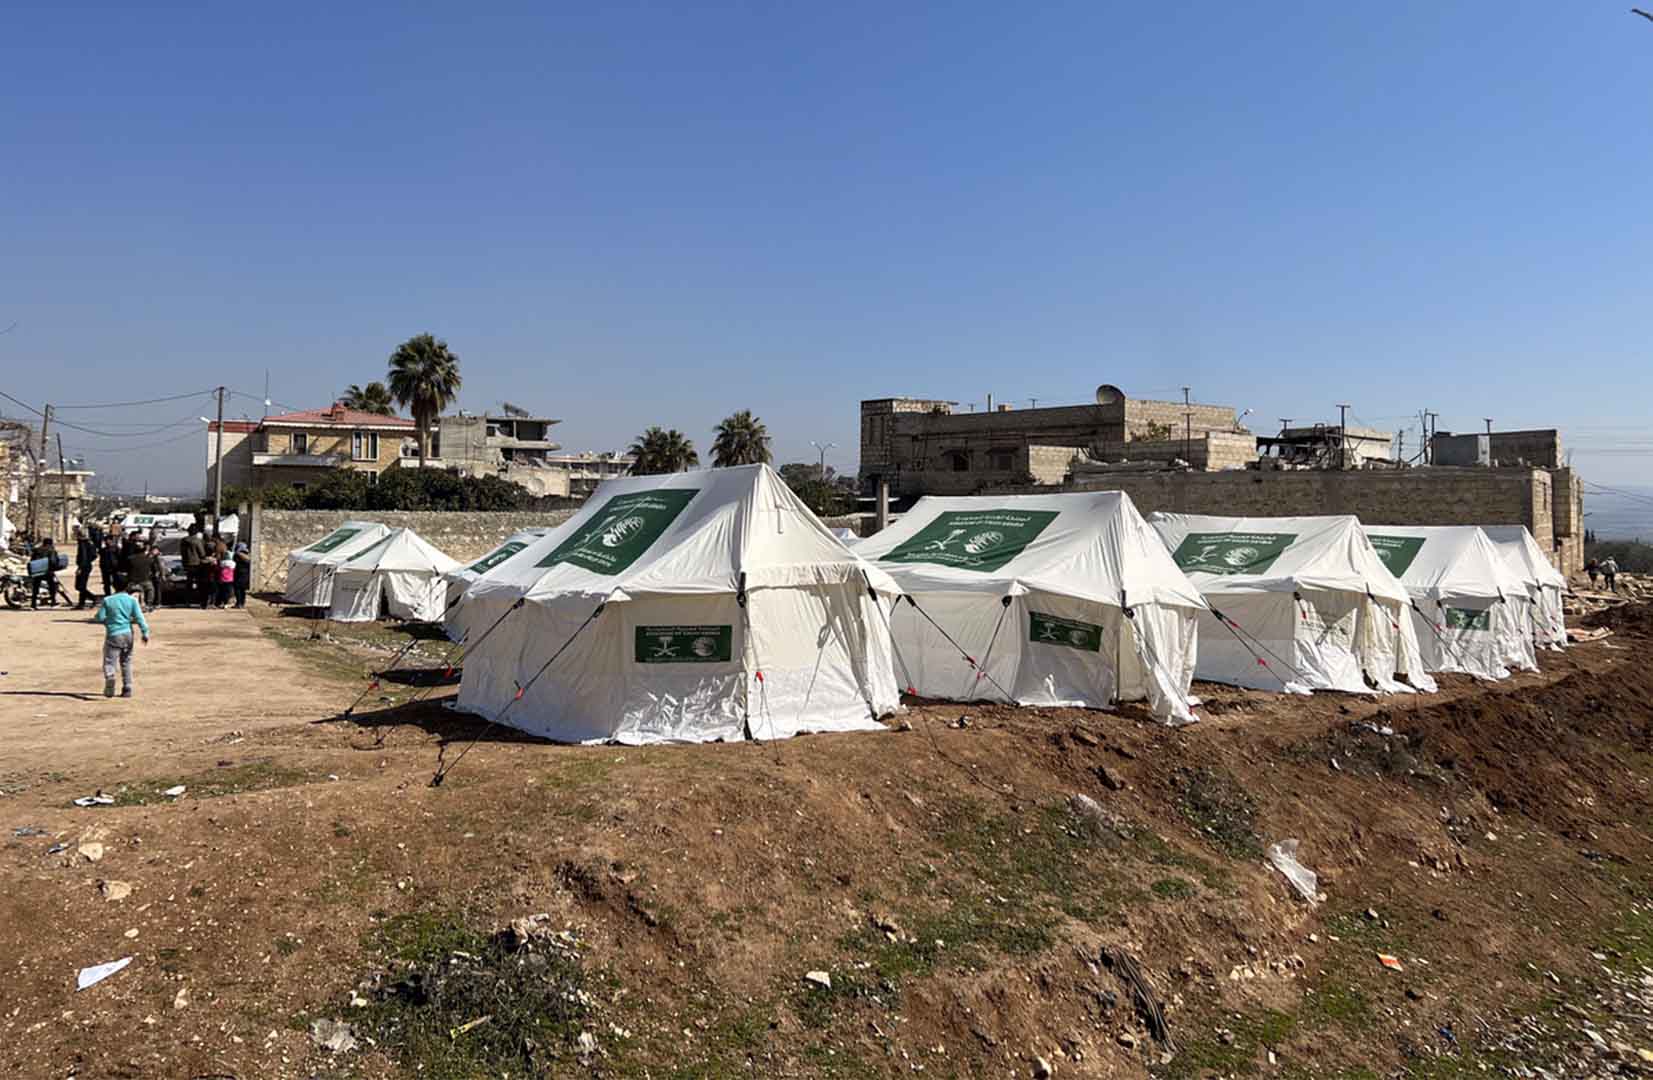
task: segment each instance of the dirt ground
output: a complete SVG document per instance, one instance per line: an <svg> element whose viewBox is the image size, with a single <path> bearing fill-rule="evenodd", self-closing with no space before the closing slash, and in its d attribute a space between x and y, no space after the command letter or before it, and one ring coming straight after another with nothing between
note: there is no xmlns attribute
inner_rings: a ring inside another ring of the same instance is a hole
<svg viewBox="0 0 1653 1080"><path fill-rule="evenodd" d="M442 708L452 689L405 677L366 680L410 639L396 628L322 629L261 603L249 613L162 611L131 702L98 697L97 629L63 615L0 612L0 845L0 1075L25 1077L942 1076L1605 1076L1639 1072L1653 1056L1653 881L1649 861L1653 619L1643 606L1608 611L1613 638L1541 657L1543 670L1490 686L1450 677L1433 696L1293 698L1200 685L1202 723L1168 730L1140 713L916 703L886 734L807 737L776 745L561 747L517 738ZM1289 837L1319 879L1320 903L1306 903L1264 859L1269 844ZM312 1023L349 1023L355 1049L319 1048ZM77 993L78 969L129 956L127 969ZM1139 961L1155 1008L1135 997L1121 954ZM412 664L440 668L444 643L416 640ZM100 788L117 804L78 809L71 800ZM429 780L465 752L441 787Z"/></svg>

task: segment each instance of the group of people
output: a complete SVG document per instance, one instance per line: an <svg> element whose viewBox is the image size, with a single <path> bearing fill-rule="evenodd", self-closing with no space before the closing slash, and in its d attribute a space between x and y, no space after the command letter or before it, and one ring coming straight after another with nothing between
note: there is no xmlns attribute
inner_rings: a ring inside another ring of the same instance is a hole
<svg viewBox="0 0 1653 1080"><path fill-rule="evenodd" d="M1598 576L1604 579L1605 585L1609 591L1616 593L1616 578L1618 571L1618 566L1614 557L1610 556L1603 560L1599 561L1592 558L1585 564L1585 570L1590 580L1592 590L1597 587Z"/></svg>
<svg viewBox="0 0 1653 1080"><path fill-rule="evenodd" d="M165 603L206 607L244 607L251 569L250 551L244 542L232 546L220 537L209 537L201 524L192 524L178 546L185 579L180 588L171 583L155 530L124 530L117 523L106 531L96 525L74 527L76 610L98 603L91 584L93 571L100 573L103 597L132 593L150 610ZM66 569L67 559L57 550L53 538L45 537L29 550L31 608L38 608L43 590L49 605L60 597L66 605L72 600L56 577L58 569Z"/></svg>

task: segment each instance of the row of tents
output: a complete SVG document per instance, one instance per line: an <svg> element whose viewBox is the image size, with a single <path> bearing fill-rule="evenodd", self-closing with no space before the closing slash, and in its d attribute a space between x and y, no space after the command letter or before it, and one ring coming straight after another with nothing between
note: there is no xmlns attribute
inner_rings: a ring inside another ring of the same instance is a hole
<svg viewBox="0 0 1653 1080"><path fill-rule="evenodd" d="M608 481L568 522L518 533L474 564L459 565L409 530L353 521L290 557L286 599L353 620L389 615L445 624L462 671L457 707L557 741L708 741L875 728L908 694L938 699L1107 708L1121 701L1145 701L1156 716L1172 724L1194 720L1193 679L1294 693L1322 690L1397 693L1434 690L1433 672L1461 672L1492 680L1537 667L1537 649L1564 646L1561 604L1565 583L1523 527L1365 527L1353 516L1251 518L1139 513L1123 492L927 498L871 539L849 542L824 526L770 468L759 465Z"/></svg>

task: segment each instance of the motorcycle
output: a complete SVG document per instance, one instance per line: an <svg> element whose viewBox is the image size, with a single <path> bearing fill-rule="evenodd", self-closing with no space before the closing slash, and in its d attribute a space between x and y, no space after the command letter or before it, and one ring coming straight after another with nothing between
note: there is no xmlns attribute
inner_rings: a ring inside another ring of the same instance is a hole
<svg viewBox="0 0 1653 1080"><path fill-rule="evenodd" d="M23 608L28 602L30 597L30 585L27 576L5 573L0 575L0 595L3 595L6 605L14 610Z"/></svg>

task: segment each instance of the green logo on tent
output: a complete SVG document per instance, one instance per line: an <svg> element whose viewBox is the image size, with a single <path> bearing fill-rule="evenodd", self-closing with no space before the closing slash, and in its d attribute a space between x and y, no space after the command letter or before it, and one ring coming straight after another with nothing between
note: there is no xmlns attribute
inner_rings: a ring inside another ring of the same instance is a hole
<svg viewBox="0 0 1653 1080"><path fill-rule="evenodd" d="M525 548L528 544L518 541L512 541L504 544L478 561L466 568L472 572L485 575L505 561Z"/></svg>
<svg viewBox="0 0 1653 1080"><path fill-rule="evenodd" d="M1173 553L1174 562L1185 572L1199 572L1217 575L1260 574L1267 572L1283 551L1297 539L1297 534L1224 532L1220 533L1189 533Z"/></svg>
<svg viewBox="0 0 1653 1080"><path fill-rule="evenodd" d="M1485 632L1490 630L1491 609L1470 609L1447 607L1444 610L1444 623L1447 629L1474 632Z"/></svg>
<svg viewBox="0 0 1653 1080"><path fill-rule="evenodd" d="M336 549L361 532L359 528L339 529L311 546L305 550L310 552L327 553Z"/></svg>
<svg viewBox="0 0 1653 1080"><path fill-rule="evenodd" d="M616 496L610 499L595 513L588 517L585 524L536 565L543 569L567 562L598 574L611 575L621 573L635 562L659 537L698 493L698 489L671 488Z"/></svg>
<svg viewBox="0 0 1653 1080"><path fill-rule="evenodd" d="M1422 537L1368 534L1368 539L1385 565L1393 575L1399 578L1403 576L1414 561L1425 541Z"/></svg>
<svg viewBox="0 0 1653 1080"><path fill-rule="evenodd" d="M1102 633L1101 626L1029 611L1029 640L1034 643L1061 646L1092 652L1100 652Z"/></svg>
<svg viewBox="0 0 1653 1080"><path fill-rule="evenodd" d="M732 625L711 625L638 626L635 631L634 661L641 664L682 663L714 663L729 662L732 657Z"/></svg>
<svg viewBox="0 0 1653 1080"><path fill-rule="evenodd" d="M922 563L985 572L999 569L1025 550L1055 518L1058 512L1046 510L1024 511L999 509L979 511L947 511L940 514L911 538L882 557L883 562Z"/></svg>

